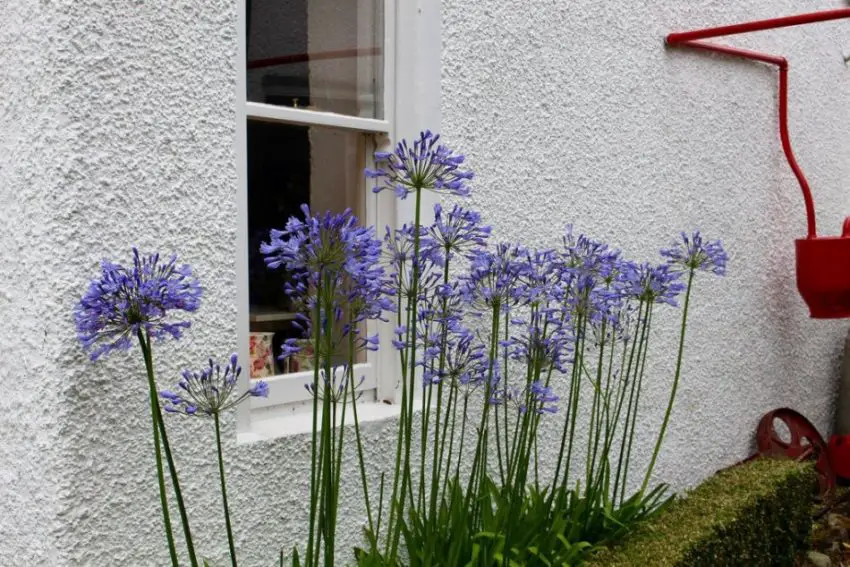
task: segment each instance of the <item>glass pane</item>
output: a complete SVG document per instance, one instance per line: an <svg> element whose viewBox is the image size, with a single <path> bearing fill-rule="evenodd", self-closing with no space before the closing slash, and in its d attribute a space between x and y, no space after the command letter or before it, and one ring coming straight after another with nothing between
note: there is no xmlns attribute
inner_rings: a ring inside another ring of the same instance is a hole
<svg viewBox="0 0 850 567"><path fill-rule="evenodd" d="M329 128L301 126L248 120L248 219L251 377L255 378L307 370L312 363L309 356L299 357L284 364L276 359L284 339L301 336L293 323L298 306L294 305L284 293L283 288L288 276L284 270L268 270L259 251L261 242L268 242L270 229L282 229L290 215L301 217L300 204L307 203L314 212L334 211L339 213L350 207L361 219L363 210L362 175L368 139L365 134ZM345 353L340 352L340 363L345 359Z"/></svg>
<svg viewBox="0 0 850 567"><path fill-rule="evenodd" d="M245 0L247 4L247 97L249 101L285 106L313 109L367 118L383 118L382 98L383 86L383 0Z"/></svg>

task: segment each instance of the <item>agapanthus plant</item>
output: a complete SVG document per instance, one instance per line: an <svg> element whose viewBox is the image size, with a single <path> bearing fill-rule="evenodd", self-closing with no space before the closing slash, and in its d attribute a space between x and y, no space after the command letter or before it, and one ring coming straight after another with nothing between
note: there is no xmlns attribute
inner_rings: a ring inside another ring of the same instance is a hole
<svg viewBox="0 0 850 567"><path fill-rule="evenodd" d="M303 564L312 567L334 564L347 417L351 416L365 501L367 546L355 553L360 565L576 565L592 546L610 543L662 508L667 500L664 485L649 487L679 389L692 288L698 273L725 274L728 258L720 242L691 233L661 252L664 263L630 261L607 244L566 229L560 248L535 250L516 243L490 243L491 232L478 213L459 205L435 206L433 223L422 221L422 194L428 190L452 198L469 196L472 173L464 168L464 157L441 143L438 135L425 131L410 145L403 140L392 152L375 154L377 168L366 172L378 193L390 189L398 198L415 197L414 220L377 238L374 228L361 226L351 211L313 215L305 204L302 218L291 218L260 247L269 269L287 270L286 292L299 312L295 324L305 336L283 340L281 359L301 353L307 340L313 352L313 379L304 386L312 397L309 533ZM79 339L93 360L140 342L147 373L161 503L172 565L178 564L166 497L162 451L168 462L192 565L198 565L158 397L163 398L166 411L190 417L211 417L215 425L220 481L232 565L237 565L221 446L220 415L248 398L268 394L264 381L238 391L240 370L235 354L227 363L184 372L176 387L157 395L152 356L153 339L179 338L189 325L183 314L197 310L202 290L189 267L134 251L132 268L103 261L101 277L92 283L74 312ZM400 406L393 471L381 476L376 511L367 477L357 410L364 378L356 375L360 355L379 348L378 336L366 331L375 319L393 326L391 344L400 360ZM676 367L663 420L639 489L633 492L637 431L642 410L654 313L682 307ZM538 445L542 428L559 427L555 467L542 467ZM389 478L388 513L384 512L385 478ZM292 565L302 565L296 548Z"/></svg>
<svg viewBox="0 0 850 567"><path fill-rule="evenodd" d="M181 490L158 399L152 353L153 339L179 338L191 323L183 317L199 308L202 290L189 265L178 265L175 255L164 261L159 254L143 255L133 248L133 266L127 267L105 260L101 263L101 275L91 283L74 311L75 324L80 342L92 359L96 360L112 352L131 349L134 340L138 340L143 355L147 376L159 490L163 517L171 561L175 567L178 563L167 500L162 455L164 450L178 505L191 564L198 565Z"/></svg>
<svg viewBox="0 0 850 567"><path fill-rule="evenodd" d="M523 537L538 537L513 521L527 509L528 485L545 517L533 522L543 532L557 525L573 536L601 543L662 506L663 486L648 492L648 483L666 428L679 380L693 271L725 272L726 256L719 242L703 242L698 233L684 239L684 246L662 251L669 264L637 263L624 259L618 250L567 228L561 249L533 251L516 244L487 245L491 232L480 225L480 215L456 205L447 211L437 205L433 225L420 221L420 198L427 189L460 197L468 196L471 172L458 173L463 160L437 143L439 137L425 131L411 146L402 141L394 152L375 154L379 169L365 172L377 182L375 191L392 190L398 197L417 196L413 223L395 231L388 228L386 242L397 313L393 344L402 362L401 409L389 515L382 553L374 546L379 537L371 535L368 560L395 566L403 555L415 566L430 556L465 565L474 554L486 565L489 555L480 532L495 533L492 545L504 551L504 560L558 563L574 557L585 544L561 549L558 537L540 536L555 547L546 550ZM627 495L654 310L677 307L684 292L683 318L676 372L665 417L642 488L631 497ZM549 480L542 479L537 460L537 429L556 410L564 415L557 465ZM418 456L413 445L413 400L418 377L422 388ZM468 415L476 415L474 453L464 454ZM586 432L585 454L579 458L577 432ZM472 464L465 482L460 482L460 461ZM536 549L534 559L516 551L524 546ZM570 475L580 462L585 470L577 479ZM397 543L404 532L407 551L402 554ZM416 462L419 469L418 487L412 472Z"/></svg>
<svg viewBox="0 0 850 567"><path fill-rule="evenodd" d="M379 261L383 247L373 228L363 228L349 209L339 214L311 215L308 207L303 205L304 219L290 218L284 230L273 230L261 249L269 269L283 268L293 274L293 282L285 290L303 310L304 331L312 342L314 354L312 383L306 385L313 398L313 422L311 444L310 506L309 533L304 561L307 566L319 565L323 555L327 564L333 564L346 415L351 407L370 528L374 522L370 505L356 403L358 396L354 367L358 351L377 349L378 337L364 334L364 322L378 318L395 307L389 296L389 282ZM291 356L299 351L298 343L291 340L284 343L281 357ZM348 362L341 366L336 363L341 357Z"/></svg>
<svg viewBox="0 0 850 567"><path fill-rule="evenodd" d="M232 566L237 567L237 559L228 504L221 437L220 418L221 413L235 407L250 397L268 397L268 383L257 380L243 393L237 393L238 379L241 373L237 355L233 353L223 371L221 365L210 359L207 367L198 371L184 370L182 377L173 390L160 391L160 395L166 403L165 412L201 417L210 417L214 420L220 483L228 542Z"/></svg>
<svg viewBox="0 0 850 567"><path fill-rule="evenodd" d="M469 196L469 189L467 183L473 176L472 171L461 169L466 157L456 153L446 146L440 143L440 136L424 130L411 146L404 140L400 141L393 152L377 152L374 157L379 167L366 170L366 176L375 179L379 182L373 190L377 193L386 189L394 192L396 196L403 199L412 193L417 194L423 189L460 196Z"/></svg>

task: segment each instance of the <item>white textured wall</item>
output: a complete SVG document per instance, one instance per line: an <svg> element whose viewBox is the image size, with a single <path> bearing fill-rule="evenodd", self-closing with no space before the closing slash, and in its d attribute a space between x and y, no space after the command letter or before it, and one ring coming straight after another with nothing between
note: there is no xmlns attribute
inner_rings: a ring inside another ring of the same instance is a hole
<svg viewBox="0 0 850 567"><path fill-rule="evenodd" d="M846 322L810 320L794 285L794 238L806 235L803 199L779 145L777 118L777 71L767 66L663 47L662 38L669 32L846 6L837 0L802 4L790 0L738 3L709 0L664 2L531 2L522 4L485 0L474 2L443 2L443 129L456 144L468 152L477 177L474 201L501 236L554 246L564 223L619 245L630 257L649 259L681 229L701 228L706 235L722 238L730 254L729 277L698 280L680 395L657 476L677 487L692 484L718 468L747 456L752 451L752 435L761 414L780 405L797 408L825 433L831 426L838 368ZM797 155L812 184L821 234L838 234L850 206L847 183L850 174L850 70L843 63L841 52L849 47L846 21L733 38L735 44L786 55L791 63L790 125ZM656 358L648 388L648 430L659 425L673 366L672 355ZM653 347L671 353L676 345L672 319ZM641 448L651 453L651 439L645 436Z"/></svg>
<svg viewBox="0 0 850 567"><path fill-rule="evenodd" d="M175 251L196 267L207 289L204 304L177 356L159 360L160 375L173 378L180 367L235 349L235 211L234 100L235 4L228 0L117 3L105 0L28 1L0 8L0 178L2 245L0 365L0 565L163 565L167 560L159 517L142 366L137 356L114 358L92 367L72 339L71 308L103 255L126 257L129 245ZM504 238L523 238L530 244L554 244L565 221L622 246L632 257L647 258L677 230L697 226L724 239L732 257L727 279L700 281L680 398L658 477L683 487L750 453L752 432L761 413L782 404L797 407L823 429L829 428L844 322L810 321L794 290L792 238L804 232L802 199L776 142L775 73L761 66L662 48L661 37L670 30L799 12L799 2L759 0L742 5L712 1L642 2L447 0L443 2L443 130L469 157L478 174L474 201ZM844 184L850 175L849 72L839 58L847 36L836 23L738 40L788 54L792 61L792 130L800 160L812 180L823 232L835 233L850 205ZM288 548L304 536L308 438L302 436L237 447L232 422L227 428L232 505L243 565L273 565L279 546ZM220 564L227 550L218 506L211 427L197 420L172 431L198 547ZM357 484L353 474L347 478L340 546L360 542ZM657 356L647 394L649 412L657 424L672 361ZM365 428L376 471L391 452L392 424L371 424ZM672 346L670 320L659 329L657 348ZM816 8L840 6L824 0Z"/></svg>

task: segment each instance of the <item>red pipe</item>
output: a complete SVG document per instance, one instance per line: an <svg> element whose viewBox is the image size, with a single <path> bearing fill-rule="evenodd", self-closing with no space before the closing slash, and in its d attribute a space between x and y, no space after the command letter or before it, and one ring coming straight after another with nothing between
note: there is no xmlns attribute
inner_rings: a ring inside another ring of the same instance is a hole
<svg viewBox="0 0 850 567"><path fill-rule="evenodd" d="M827 21L845 18L850 18L850 8L848 8L751 22L679 33L672 33L667 36L666 41L668 45L674 46L678 45L725 54L776 65L780 70L779 93L779 116L780 136L784 153L789 164L797 179L802 191L806 208L808 230L807 239L817 238L816 219L814 205L809 184L796 160L791 145L788 127L788 61L783 57L700 41L704 39Z"/></svg>
<svg viewBox="0 0 850 567"><path fill-rule="evenodd" d="M839 9L756 21L679 33L668 34L667 41L670 45L689 41L761 31L834 20L850 17L850 8Z"/></svg>
<svg viewBox="0 0 850 567"><path fill-rule="evenodd" d="M783 149L790 167L794 173L802 190L806 209L808 231L807 238L817 238L816 217L814 205L809 184L797 162L791 146L788 124L788 65L780 66L780 96L779 100L780 134Z"/></svg>

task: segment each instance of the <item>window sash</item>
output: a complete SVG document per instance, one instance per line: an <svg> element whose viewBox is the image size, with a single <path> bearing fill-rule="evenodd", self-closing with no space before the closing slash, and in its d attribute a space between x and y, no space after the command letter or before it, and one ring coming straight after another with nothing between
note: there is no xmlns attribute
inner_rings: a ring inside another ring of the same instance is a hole
<svg viewBox="0 0 850 567"><path fill-rule="evenodd" d="M262 379L269 383L269 396L265 398L250 398L250 404L251 410L300 403L313 398L303 385L314 382L314 370L306 371L271 377ZM362 376L364 380L357 390L365 394L377 390L378 386L375 364L367 361L366 363L359 363L354 365L354 374L355 386Z"/></svg>
<svg viewBox="0 0 850 567"><path fill-rule="evenodd" d="M237 165L240 179L238 213L237 295L238 309L237 334L240 358L248 362L248 338L250 330L249 280L247 273L247 246L248 219L247 206L247 120L258 120L312 126L322 126L374 134L375 145L367 144L366 166L370 166L374 149L387 149L393 130L395 111L396 11L396 0L384 0L383 86L382 91L383 119L366 118L330 112L252 102L247 100L246 89L247 82L245 20L245 0L240 0L239 47L237 51ZM264 378L270 385L268 398L253 398L241 407L238 421L240 432L250 428L250 410L279 407L306 402L313 398L303 385L312 381L314 372L308 371ZM379 399L393 397L394 383L390 383L390 377L381 378L388 383L379 382L381 355L367 350L365 362L355 364L355 378L366 377L359 390L368 393L373 392ZM365 206L363 222L370 225L389 222L395 216L387 205L380 205L376 195L372 195L364 177L362 184ZM383 344L389 331L375 321L369 321L366 331L370 336L380 332ZM240 389L250 387L250 378L244 372Z"/></svg>
<svg viewBox="0 0 850 567"><path fill-rule="evenodd" d="M250 119L266 120L293 124L325 126L391 135L393 130L395 106L396 16L396 0L384 0L383 76L381 97L383 106L383 119L365 118L331 112L283 106L247 101L245 87L247 80L247 73L245 61L246 42L244 21L240 24L239 33L240 42L239 51L239 79L237 83L237 92L244 116ZM241 0L241 18L245 18L245 0ZM365 0L359 0L358 3L365 3Z"/></svg>

